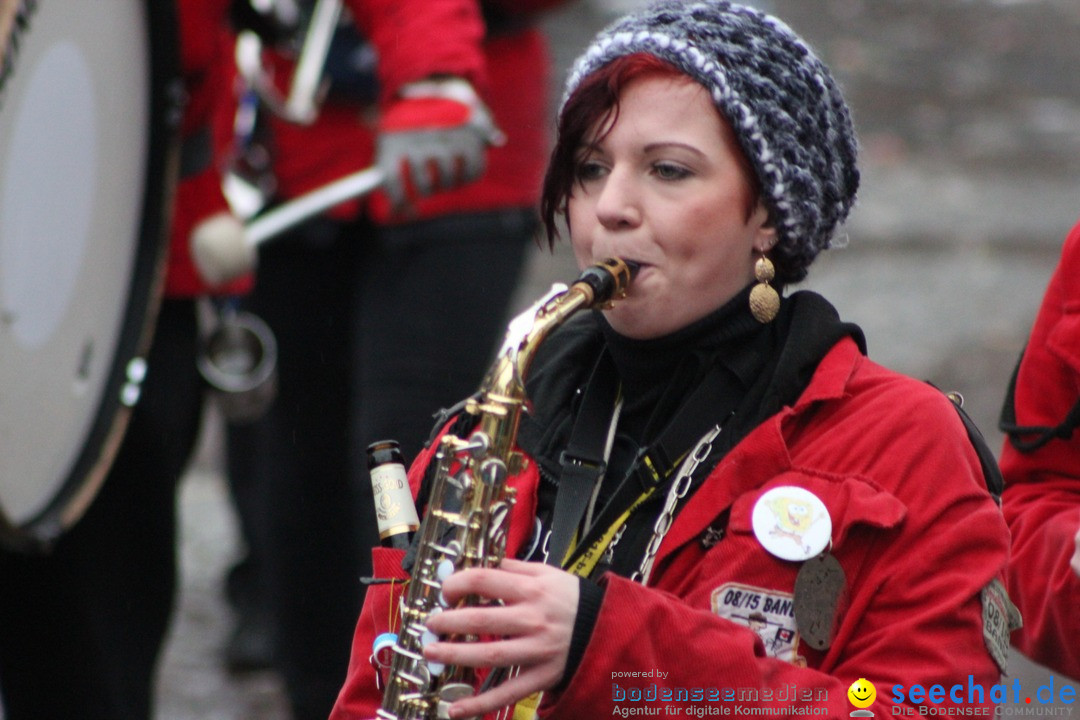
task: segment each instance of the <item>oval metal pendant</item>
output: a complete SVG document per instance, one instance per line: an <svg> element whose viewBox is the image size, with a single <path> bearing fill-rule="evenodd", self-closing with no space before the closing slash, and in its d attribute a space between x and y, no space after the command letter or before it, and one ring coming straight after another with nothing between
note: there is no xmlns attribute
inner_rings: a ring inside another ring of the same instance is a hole
<svg viewBox="0 0 1080 720"><path fill-rule="evenodd" d="M834 556L827 552L804 561L797 575L794 588L794 611L797 628L800 635L815 650L825 650L830 646L838 607L846 584L844 571Z"/></svg>

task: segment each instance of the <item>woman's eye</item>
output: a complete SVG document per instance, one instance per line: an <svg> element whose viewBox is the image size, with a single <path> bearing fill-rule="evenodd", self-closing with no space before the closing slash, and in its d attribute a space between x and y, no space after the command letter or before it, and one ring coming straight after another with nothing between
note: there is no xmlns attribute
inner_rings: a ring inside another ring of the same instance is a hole
<svg viewBox="0 0 1080 720"><path fill-rule="evenodd" d="M585 161L578 164L576 175L579 181L583 182L596 179L600 177L604 174L605 170L604 166L598 162L590 161Z"/></svg>
<svg viewBox="0 0 1080 720"><path fill-rule="evenodd" d="M655 174L662 179L667 180L679 180L690 176L691 172L683 166L667 163L659 163L653 166Z"/></svg>

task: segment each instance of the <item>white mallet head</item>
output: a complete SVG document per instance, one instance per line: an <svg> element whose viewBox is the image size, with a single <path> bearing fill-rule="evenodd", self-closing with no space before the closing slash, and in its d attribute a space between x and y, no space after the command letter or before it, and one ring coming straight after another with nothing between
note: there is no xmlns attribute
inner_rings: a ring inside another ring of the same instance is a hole
<svg viewBox="0 0 1080 720"><path fill-rule="evenodd" d="M211 286L218 286L251 272L255 268L257 261L256 247L246 240L244 225L230 213L222 212L209 217L196 226L191 235L190 242L190 249L195 266L204 281Z"/></svg>

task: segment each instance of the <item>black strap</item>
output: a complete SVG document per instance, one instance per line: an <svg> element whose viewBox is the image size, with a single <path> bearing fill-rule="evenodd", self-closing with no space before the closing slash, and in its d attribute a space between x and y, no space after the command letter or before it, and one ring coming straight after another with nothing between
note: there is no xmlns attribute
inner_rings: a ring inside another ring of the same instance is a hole
<svg viewBox="0 0 1080 720"><path fill-rule="evenodd" d="M551 524L551 532L548 545L548 564L560 566L589 503L590 496L597 482L606 470L605 448L619 387L618 379L606 352L601 354L586 385L578 415L574 422L566 449L560 455L561 470Z"/></svg>
<svg viewBox="0 0 1080 720"><path fill-rule="evenodd" d="M963 399L958 393L942 391L950 401L963 423L970 442L975 450L980 462L982 472L986 486L995 501L1000 505L1000 499L1004 486L1004 480L995 456L975 422L963 408ZM939 387L932 382L925 381L932 387L940 391Z"/></svg>
<svg viewBox="0 0 1080 720"><path fill-rule="evenodd" d="M672 418L654 442L641 450L633 471L643 489L665 483L686 455L703 435L717 423L717 418L727 418L735 407L724 409L719 405L725 397L724 387L729 381L721 365L713 365L696 388Z"/></svg>
<svg viewBox="0 0 1080 720"><path fill-rule="evenodd" d="M1055 439L1068 440L1080 423L1080 396L1076 401L1062 422L1055 426L1022 426L1017 424L1015 410L1015 394L1018 372L1024 355L1022 351L1011 375L999 420L998 426L1001 431L1007 434L1010 442L1019 452L1028 453L1035 451Z"/></svg>
<svg viewBox="0 0 1080 720"><path fill-rule="evenodd" d="M685 456L703 435L717 423L717 418L724 420L732 415L733 408L725 408L721 405L725 397L724 386L727 381L724 369L718 365L713 365L654 442L642 448L630 468L567 560L571 562L590 546L636 501L648 490L666 484ZM562 521L557 512L553 520L552 549L554 545L555 529ZM582 515L578 514L577 520L570 532L576 529ZM564 484L564 477L560 477L559 494ZM560 555L554 562L563 560Z"/></svg>
<svg viewBox="0 0 1080 720"><path fill-rule="evenodd" d="M1004 481L996 457L986 442L984 437L973 420L963 408L961 404L951 397L953 405L964 424L970 441L974 448L979 458L984 480L990 493L996 502L1000 504L1000 500L1004 487Z"/></svg>

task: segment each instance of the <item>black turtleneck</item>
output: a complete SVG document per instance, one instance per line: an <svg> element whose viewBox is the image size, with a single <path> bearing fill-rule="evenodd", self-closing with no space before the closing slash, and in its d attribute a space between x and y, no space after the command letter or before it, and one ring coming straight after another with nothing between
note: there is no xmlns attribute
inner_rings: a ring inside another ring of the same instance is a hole
<svg viewBox="0 0 1080 720"><path fill-rule="evenodd" d="M619 335L601 316L599 322L610 364L619 379L623 403L616 436L597 504L600 509L609 501L632 467L640 448L655 443L669 423L679 420L680 407L709 371L720 375L715 397L710 398L710 408L735 408L740 404L771 353L774 335L769 326L760 324L749 314L748 287L716 311L673 333L659 338L640 340ZM629 560L637 550L634 542L626 542L627 548L620 547L618 556ZM644 506L631 521L632 525L650 522ZM649 533L626 532L627 539L643 534L645 543ZM678 455L691 448L671 448Z"/></svg>
<svg viewBox="0 0 1080 720"><path fill-rule="evenodd" d="M769 350L758 339L768 340L772 334L749 313L749 287L717 310L683 328L663 337L641 340L629 338L617 333L599 313L599 326L604 336L605 344L621 383L623 403L619 431L639 443L651 441L677 409L678 405L712 365L719 363L732 377L731 392L738 393L748 388Z"/></svg>

